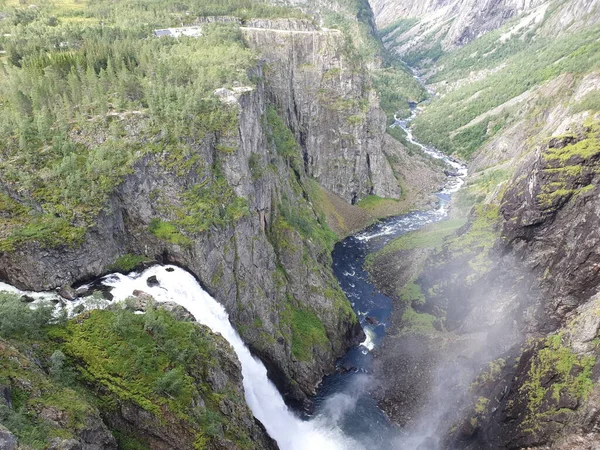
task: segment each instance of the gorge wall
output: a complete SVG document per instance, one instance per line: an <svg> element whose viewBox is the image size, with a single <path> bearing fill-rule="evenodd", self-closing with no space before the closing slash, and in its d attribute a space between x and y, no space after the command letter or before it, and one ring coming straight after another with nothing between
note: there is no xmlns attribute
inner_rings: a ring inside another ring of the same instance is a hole
<svg viewBox="0 0 600 450"><path fill-rule="evenodd" d="M598 349L596 343L599 333L597 317L598 267L597 159L600 153L597 112L573 115L561 105L554 105L554 113L543 117L550 131L544 138L528 129L521 154L490 168L489 162L472 174L466 188L456 200L453 219L399 239L376 255L370 266L379 287L396 301L390 331L378 353L381 389L375 393L393 420L412 430L417 446L433 436L436 448L518 448L531 447L592 449L597 436ZM492 155L500 139L514 149L523 136L510 131L482 149L478 161ZM506 181L506 168L515 163L516 169ZM469 213L466 222L459 212L467 204ZM585 90L588 84L583 80L579 88ZM575 89L574 99L582 92Z"/></svg>
<svg viewBox="0 0 600 450"><path fill-rule="evenodd" d="M386 120L365 68L361 70L348 52L348 44L339 30L324 31L307 29L287 31L286 23L277 22L268 25L268 29L244 28L243 33L249 46L258 50L268 68L267 79L267 89L271 101L281 109L302 148L304 165L307 175L318 181L320 185L343 198L351 204L368 195L397 198L401 195L398 183L383 152Z"/></svg>

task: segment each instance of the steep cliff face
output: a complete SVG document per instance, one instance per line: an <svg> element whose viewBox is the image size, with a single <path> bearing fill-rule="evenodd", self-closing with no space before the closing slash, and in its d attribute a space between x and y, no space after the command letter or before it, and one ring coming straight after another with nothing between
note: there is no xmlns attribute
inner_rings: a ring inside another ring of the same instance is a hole
<svg viewBox="0 0 600 450"><path fill-rule="evenodd" d="M598 115L592 111L582 111L581 100L594 91L595 73L578 80L565 76L538 89L538 98L548 110L540 116L538 102L524 103L538 114L530 115L522 109L524 119L478 151L468 185L455 202L457 218L406 237L376 256L371 266L379 287L396 299L392 334L384 340L379 369L383 380L390 380L395 372L403 374L392 382L384 382L380 401L394 420L424 435L447 436L436 443L441 448L519 448L545 445L549 448L589 448L597 437L597 351L595 343L598 333L596 317L598 283L598 190ZM460 209L473 206L466 223L460 219Z"/></svg>
<svg viewBox="0 0 600 450"><path fill-rule="evenodd" d="M538 292L529 304L523 328L531 338L522 348L514 348L502 355L502 363L495 362L495 374L477 378L471 389L480 405L467 407L467 414L476 419L474 427L464 423L454 437L464 448L479 448L483 445L492 448L516 448L545 445L549 448L593 448L592 443L598 439L598 357L597 340L599 328L597 319L598 297L598 206L597 179L599 147L598 116L572 125L570 131L550 139L523 161L503 196L502 212L502 242L499 246L505 254L514 256L522 276L532 280L532 287ZM524 294L513 299L513 304L526 305Z"/></svg>
<svg viewBox="0 0 600 450"><path fill-rule="evenodd" d="M432 29L436 29L435 33L442 38L441 42L445 48L463 45L502 25L510 19L549 2L545 0L487 0L483 2L479 2L468 0L434 0L425 2L394 0L372 0L372 4L378 26L382 28L391 25L399 19L417 18L422 22L417 29L411 31L412 36L422 33L433 35Z"/></svg>
<svg viewBox="0 0 600 450"><path fill-rule="evenodd" d="M367 195L395 198L401 196L398 183L383 152L383 139L385 135L386 119L369 79L367 71L352 60L343 34L337 30L325 31L315 30L308 26L302 30L290 30L286 22L269 23L269 29L243 28L243 34L250 47L258 50L268 68L266 75L266 85L269 97L284 113L286 119L302 146L304 166L307 174L317 180L322 186L353 204Z"/></svg>
<svg viewBox="0 0 600 450"><path fill-rule="evenodd" d="M531 269L541 271L543 275L543 286L549 289L548 295L555 302L546 302L546 308L562 317L572 308L586 300L597 291L598 254L597 249L599 237L596 226L598 219L597 201L598 196L597 187L599 148L599 132L597 120L587 119L584 123L574 127L566 134L551 139L548 144L529 156L515 175L515 180L505 194L501 211L505 220L503 233L507 245L523 258Z"/></svg>
<svg viewBox="0 0 600 450"><path fill-rule="evenodd" d="M464 449L493 448L507 448L512 449L532 447L560 450L592 450L598 441L598 403L599 399L597 367L598 349L595 341L598 333L598 297L596 296L576 310L570 322L556 333L546 338L533 340L518 352L490 364L483 376L478 377L472 388L473 393L478 396L479 407L470 406L468 414L475 420L475 426L465 422L453 440L454 445Z"/></svg>

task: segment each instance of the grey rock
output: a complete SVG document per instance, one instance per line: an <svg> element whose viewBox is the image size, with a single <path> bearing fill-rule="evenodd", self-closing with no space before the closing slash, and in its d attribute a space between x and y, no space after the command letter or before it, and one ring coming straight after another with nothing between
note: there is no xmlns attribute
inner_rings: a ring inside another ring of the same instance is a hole
<svg viewBox="0 0 600 450"><path fill-rule="evenodd" d="M146 282L149 287L159 286L159 283L156 276L151 276L147 278Z"/></svg>
<svg viewBox="0 0 600 450"><path fill-rule="evenodd" d="M82 450L82 446L80 442L74 439L66 439L56 438L51 441L50 446L48 450Z"/></svg>
<svg viewBox="0 0 600 450"><path fill-rule="evenodd" d="M348 62L344 53L344 37L338 30L299 32L276 29L242 29L245 39L249 46L259 51L270 69L266 78L266 89L288 119L288 123L302 146L305 171L324 187L353 203L368 195L396 198L400 197L400 189L383 151L386 123L386 116L379 107L377 96L371 89L368 78Z"/></svg>
<svg viewBox="0 0 600 450"><path fill-rule="evenodd" d="M136 311L144 311L151 307L156 306L156 301L153 296L143 291L137 290L132 291L132 298L128 299L127 306Z"/></svg>
<svg viewBox="0 0 600 450"><path fill-rule="evenodd" d="M590 26L600 21L599 8L600 4L599 0L574 0L565 2L546 0L370 0L378 27L385 27L400 19L417 18L421 21L409 30L389 39L385 44L401 54L418 49L430 48L438 39L446 51L466 44L487 33L499 28L515 17L524 16L524 21L532 30L548 12L541 33L553 35L563 32L577 30L585 26Z"/></svg>
<svg viewBox="0 0 600 450"><path fill-rule="evenodd" d="M45 421L57 427L65 426L65 421L67 417L66 413L57 409L53 407L44 407L40 413L39 417Z"/></svg>
<svg viewBox="0 0 600 450"><path fill-rule="evenodd" d="M57 293L62 297L67 300L75 300L78 296L78 295L75 289L68 285L64 285L57 289Z"/></svg>
<svg viewBox="0 0 600 450"><path fill-rule="evenodd" d="M0 385L0 405L4 405L10 408L12 408L12 402L11 387L6 385Z"/></svg>
<svg viewBox="0 0 600 450"><path fill-rule="evenodd" d="M90 416L85 427L77 431L77 435L78 439L81 444L81 450L117 450L118 446L116 440L102 419L98 415L94 417Z"/></svg>
<svg viewBox="0 0 600 450"><path fill-rule="evenodd" d="M0 450L17 450L17 440L15 436L6 428L0 423Z"/></svg>

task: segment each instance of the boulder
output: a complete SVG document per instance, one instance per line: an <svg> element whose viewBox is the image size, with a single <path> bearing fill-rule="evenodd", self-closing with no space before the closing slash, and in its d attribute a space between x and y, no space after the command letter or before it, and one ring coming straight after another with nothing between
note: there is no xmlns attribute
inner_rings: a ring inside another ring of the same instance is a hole
<svg viewBox="0 0 600 450"><path fill-rule="evenodd" d="M0 424L0 450L17 450L17 440L15 436L6 428Z"/></svg>

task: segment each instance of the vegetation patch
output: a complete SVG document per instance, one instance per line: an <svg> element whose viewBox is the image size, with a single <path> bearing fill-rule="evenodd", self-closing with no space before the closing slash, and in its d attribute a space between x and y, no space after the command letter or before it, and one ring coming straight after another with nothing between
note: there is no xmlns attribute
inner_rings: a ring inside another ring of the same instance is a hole
<svg viewBox="0 0 600 450"><path fill-rule="evenodd" d="M467 223L467 218L456 218L454 219L446 220L425 226L419 230L407 233L393 240L377 253L375 257L381 257L399 251L423 248L434 249L440 249L446 238L450 236Z"/></svg>
<svg viewBox="0 0 600 450"><path fill-rule="evenodd" d="M485 202L486 197L496 189L503 183L509 179L511 174L510 171L503 168L492 168L481 172L475 176L471 176L467 184L456 194L456 198L454 204L457 210L457 215L467 215L475 205Z"/></svg>
<svg viewBox="0 0 600 450"><path fill-rule="evenodd" d="M386 41L391 40L407 31L416 25L420 20L416 18L409 18L407 19L403 18L395 21L391 24L378 30L379 37Z"/></svg>
<svg viewBox="0 0 600 450"><path fill-rule="evenodd" d="M342 317L347 318L350 322L354 324L358 322L358 319L348 299L344 293L341 289L336 281L333 281L333 286L326 289L324 293L325 297L332 300L333 305L336 310L342 312Z"/></svg>
<svg viewBox="0 0 600 450"><path fill-rule="evenodd" d="M485 369L480 373L472 384L470 389L473 389L495 382L498 378L506 365L506 360L500 358L489 363Z"/></svg>
<svg viewBox="0 0 600 450"><path fill-rule="evenodd" d="M469 222L468 229L459 236L455 236L448 240L443 248L449 251L453 258L469 254L473 255L469 261L469 265L472 270L472 274L465 280L469 283L473 282L477 277L487 272L491 267L492 263L489 254L499 236L498 225L500 219L499 206L488 204L480 204L474 208L473 214Z"/></svg>
<svg viewBox="0 0 600 450"><path fill-rule="evenodd" d="M296 140L294 135L278 114L276 109L272 107L268 107L266 113L266 120L268 131L268 136L269 141L275 148L277 153L285 159L292 168L298 168L301 163L300 147Z"/></svg>
<svg viewBox="0 0 600 450"><path fill-rule="evenodd" d="M586 131L586 135L583 139L579 139L575 136L571 136L576 142L566 145L561 148L549 148L543 155L544 160L550 163L555 163L569 167L566 163L574 158L578 158L585 160L600 153L600 123L589 120L583 125Z"/></svg>
<svg viewBox="0 0 600 450"><path fill-rule="evenodd" d="M331 260L331 253L335 244L338 239L337 235L328 227L324 213L306 200L302 199L293 204L286 195L282 195L282 200L278 206L278 210L281 215L279 220L284 229L286 225L297 231L303 239L315 252L328 260ZM309 192L314 190L314 184L311 188L310 181L307 187L293 180L294 186L298 189Z"/></svg>
<svg viewBox="0 0 600 450"><path fill-rule="evenodd" d="M380 98L380 104L390 120L396 116L399 118L405 118L410 116L409 102L419 103L427 98L427 92L414 78L409 69L404 66L396 64L392 66L372 72L373 84Z"/></svg>
<svg viewBox="0 0 600 450"><path fill-rule="evenodd" d="M152 413L159 414L162 405L185 414L194 396L198 394L193 378L173 363L179 361L181 365L194 364L204 367L211 359L212 346L196 324L177 321L167 312L158 310L141 315L123 309L115 311L91 311L85 320L68 322L66 326L51 331L52 338L63 342L61 348L67 356L73 358L84 380L105 388L108 396L123 400L129 400ZM184 353L178 354L181 348L187 349Z"/></svg>
<svg viewBox="0 0 600 450"><path fill-rule="evenodd" d="M582 139L576 136L565 136L554 139L566 141L572 140L573 142L563 146L549 147L542 157L548 166L543 171L551 176L551 181L542 185L541 191L537 196L538 204L543 208L550 208L558 202L576 195L590 191L594 189L594 185L582 175L588 171L600 171L599 163L587 163L591 159L600 153L600 124L589 119L584 125L585 135Z"/></svg>
<svg viewBox="0 0 600 450"><path fill-rule="evenodd" d="M54 318L52 304L40 304L34 309L20 299L19 295L4 292L0 292L0 383L10 388L12 409L0 403L0 422L19 439L20 444L36 450L46 449L50 439L57 437L66 438L73 437L74 432L85 425L85 420L92 412L92 408L78 392L65 385L69 380L68 374L63 370L60 358L46 356L46 331L50 322L61 323L64 318ZM64 427L41 419L39 415L42 410L48 407L53 408L63 415ZM32 349L43 354L35 363L23 355L31 353ZM41 363L48 365L49 376L39 367ZM12 339L17 341L12 345Z"/></svg>
<svg viewBox="0 0 600 450"><path fill-rule="evenodd" d="M181 246L191 246L193 242L191 239L183 235L173 223L157 218L155 218L150 221L148 230L151 234L164 241Z"/></svg>
<svg viewBox="0 0 600 450"><path fill-rule="evenodd" d="M430 335L437 332L435 325L439 322L438 318L430 314L417 312L411 306L407 306L402 316L401 323L401 330L406 333Z"/></svg>
<svg viewBox="0 0 600 450"><path fill-rule="evenodd" d="M45 336L45 329L53 317L53 306L48 303L42 303L33 308L27 303L20 300L21 295L0 291L0 337L7 339L14 339L14 338L26 340L40 338Z"/></svg>
<svg viewBox="0 0 600 450"><path fill-rule="evenodd" d="M415 303L417 304L421 304L425 303L425 297L423 293L420 285L415 282L415 280L411 280L401 290L399 295L401 300L407 304L411 304Z"/></svg>
<svg viewBox="0 0 600 450"><path fill-rule="evenodd" d="M365 211L374 218L382 218L397 215L405 211L406 213L404 204L397 199L391 198L385 198L374 195L370 195L360 200L357 204L357 206Z"/></svg>
<svg viewBox="0 0 600 450"><path fill-rule="evenodd" d="M580 400L585 400L593 388L592 373L596 360L594 356L579 356L562 343L562 334L556 334L540 342L531 360L525 381L522 385L519 392L526 398L528 413L522 425L524 430L533 433L539 430L543 423L559 412L566 413L574 412L568 409L560 409L558 405L563 396L568 396Z"/></svg>
<svg viewBox="0 0 600 450"><path fill-rule="evenodd" d="M150 261L150 259L143 255L127 254L117 257L117 260L106 269L113 270L123 272L129 272L133 270L137 267L146 262Z"/></svg>
<svg viewBox="0 0 600 450"><path fill-rule="evenodd" d="M183 194L183 209L177 212L177 225L188 233L197 234L207 231L212 227L223 227L233 224L249 214L247 200L237 196L225 178L218 175L211 184L197 184Z"/></svg>
<svg viewBox="0 0 600 450"><path fill-rule="evenodd" d="M591 111L595 112L600 111L600 90L594 90L586 95L580 102L572 106L571 109L573 113L577 113L585 111Z"/></svg>
<svg viewBox="0 0 600 450"><path fill-rule="evenodd" d="M467 79L471 72L479 69L493 69L480 80L462 85L441 98L435 100L414 122L414 134L423 142L430 144L447 153L457 153L467 158L484 142L505 126L506 118L499 115L492 124L486 119L478 124L458 132L462 128L478 117L535 87L564 73L583 75L593 70L600 55L600 50L596 44L600 33L600 26L595 26L583 31L560 36L551 40L521 40L519 35L499 45L498 35L501 31L492 32L457 51L441 58L439 64L445 68L432 81L447 81L455 79Z"/></svg>
<svg viewBox="0 0 600 450"><path fill-rule="evenodd" d="M170 312L159 309L149 309L143 314L137 314L118 305L112 309L87 312L72 320L55 316L53 305L38 305L33 309L16 295L0 292L0 383L11 387L12 408L0 407L0 419L19 439L19 443L33 449L46 449L52 437L71 438L87 425L88 418L98 413L90 401L106 414L114 414L120 403L130 402L156 416L158 423L165 425L175 423L187 429L196 442L207 445L213 438L228 439L243 448L254 448L245 430L237 428L219 409L223 399L235 405L241 401L229 385L218 391L208 383L210 371L219 363L217 342L208 330L193 322L178 322ZM117 430L116 436L122 448L131 449L148 448L140 434L133 435L124 430ZM45 421L40 415L44 408L56 409L61 416L60 424Z"/></svg>
<svg viewBox="0 0 600 450"><path fill-rule="evenodd" d="M310 361L313 356L313 348L318 347L325 348L330 344L323 324L316 314L311 311L298 307L288 305L282 316L283 323L290 328L292 334L291 339L292 353L294 357L300 361Z"/></svg>

